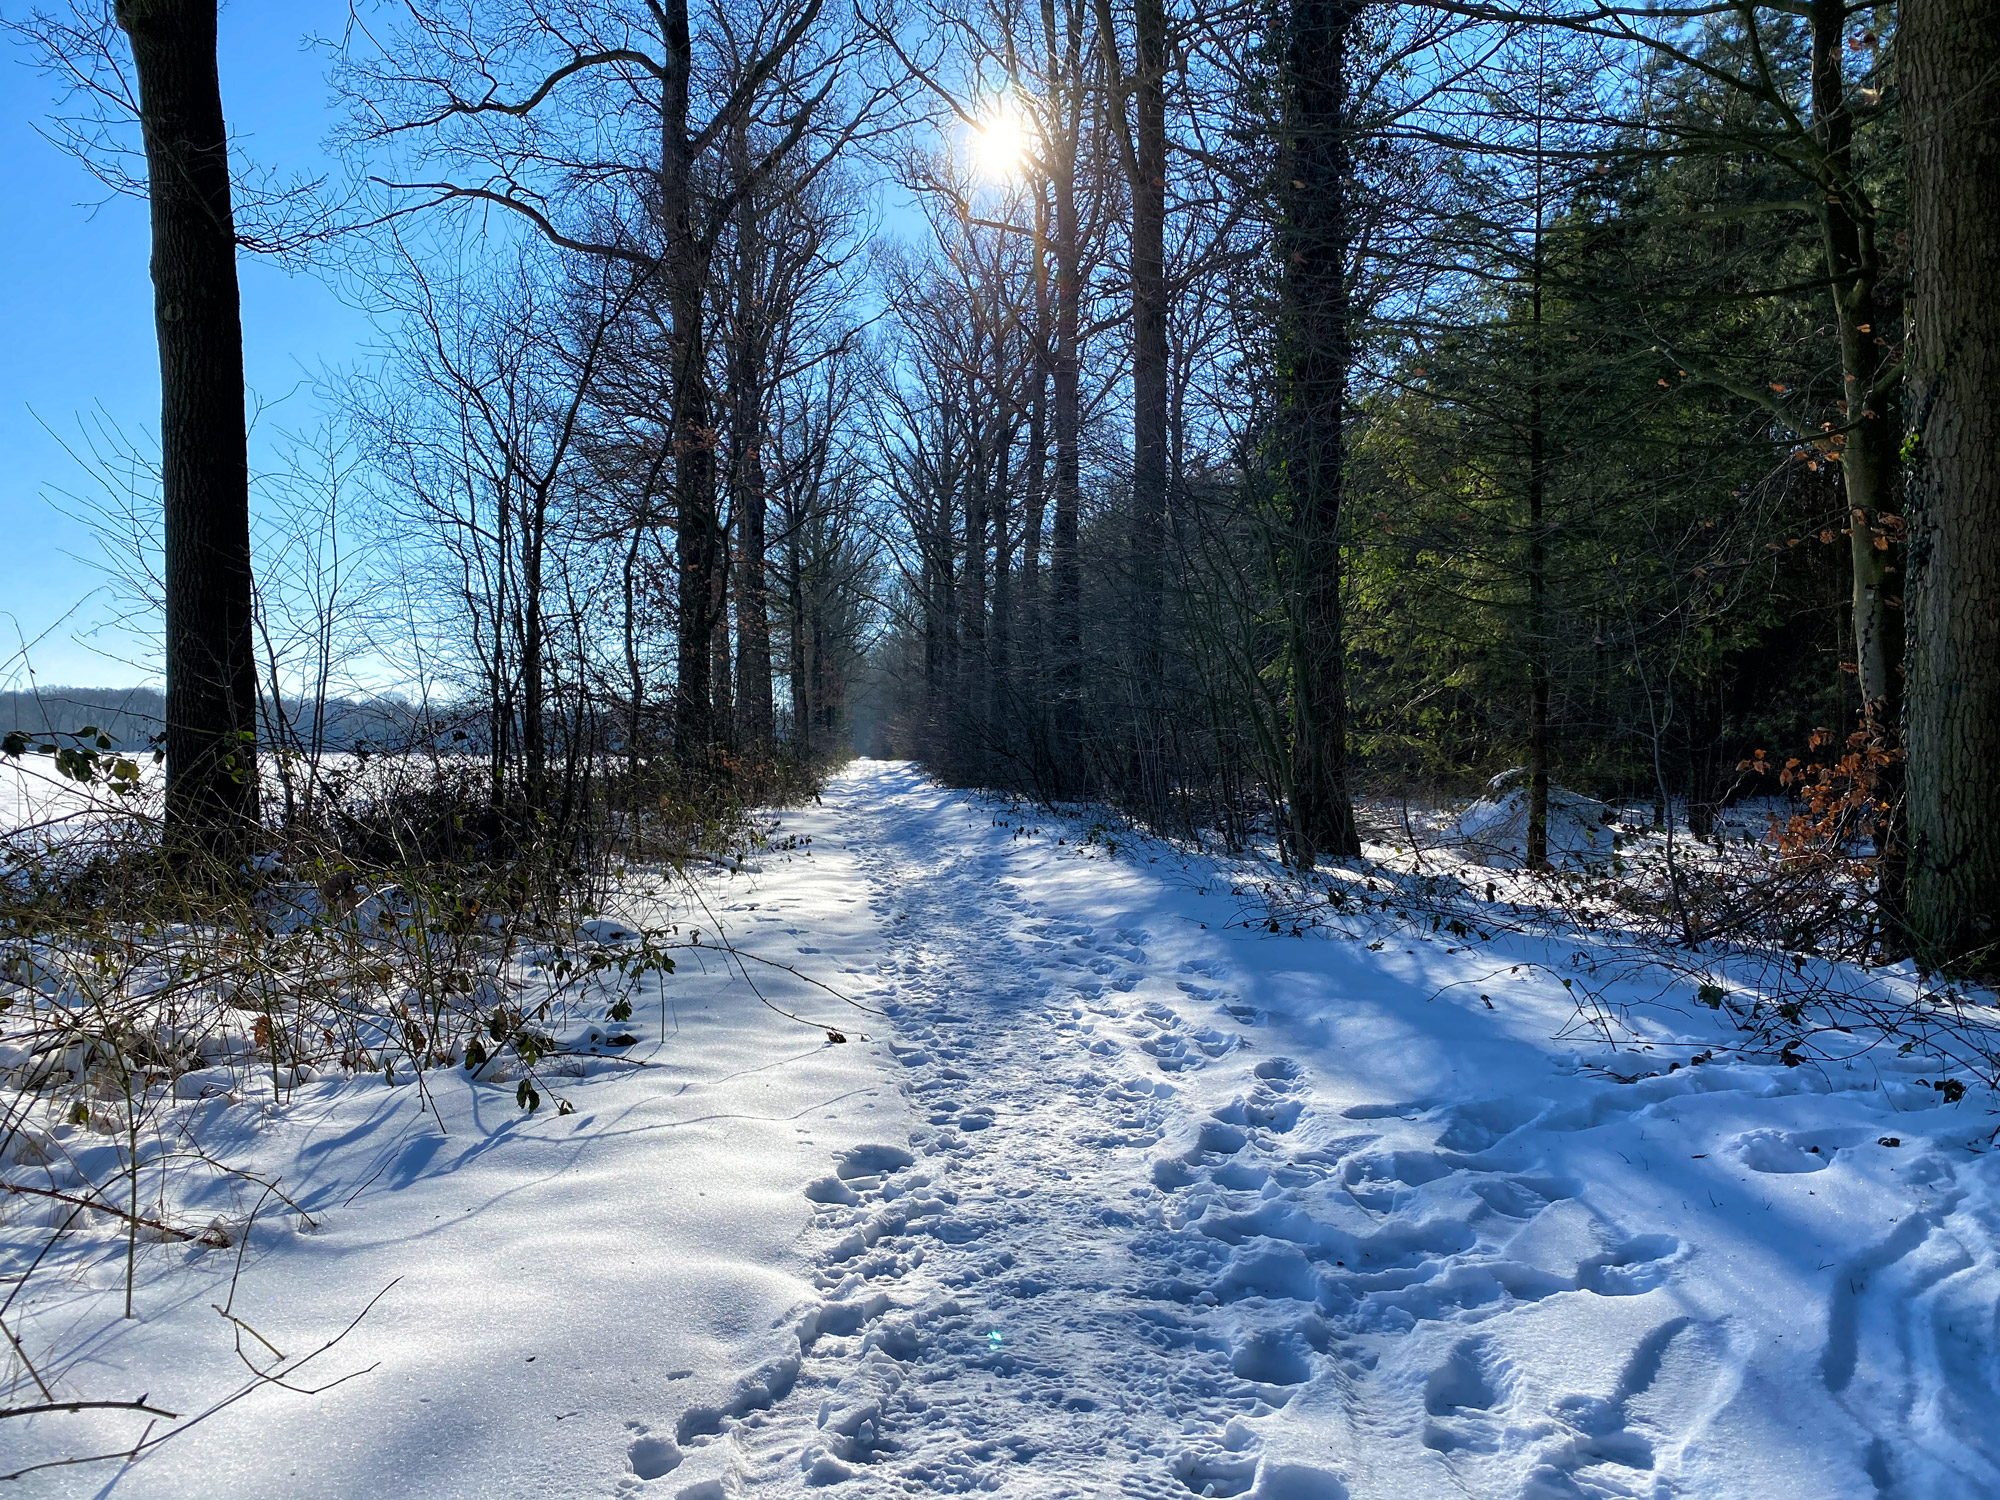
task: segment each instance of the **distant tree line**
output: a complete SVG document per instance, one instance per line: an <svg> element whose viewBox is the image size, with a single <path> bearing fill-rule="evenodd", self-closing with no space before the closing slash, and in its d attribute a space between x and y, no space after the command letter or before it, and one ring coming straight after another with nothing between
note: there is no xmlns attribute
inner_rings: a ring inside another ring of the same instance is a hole
<svg viewBox="0 0 2000 1500"><path fill-rule="evenodd" d="M276 750L289 747L321 753L349 754L363 750L387 754L435 748L482 754L491 741L483 709L453 705L425 706L394 694L366 697L284 698L280 720L268 698L259 703L258 748ZM68 733L88 724L113 741L114 748L126 753L151 751L159 742L166 722L166 695L156 688L101 689L51 686L36 689L0 692L0 722L29 733Z"/></svg>

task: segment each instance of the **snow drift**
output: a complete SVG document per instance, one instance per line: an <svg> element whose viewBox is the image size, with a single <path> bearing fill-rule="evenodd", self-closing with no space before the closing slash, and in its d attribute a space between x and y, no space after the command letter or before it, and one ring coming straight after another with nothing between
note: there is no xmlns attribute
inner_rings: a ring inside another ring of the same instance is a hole
<svg viewBox="0 0 2000 1500"><path fill-rule="evenodd" d="M1496 868L1519 868L1525 864L1529 816L1529 774L1525 768L1513 768L1490 780L1487 794L1470 805L1446 828L1440 842L1480 864ZM1551 863L1573 867L1608 862L1614 848L1611 825L1617 813L1610 805L1551 784L1548 796L1547 852Z"/></svg>

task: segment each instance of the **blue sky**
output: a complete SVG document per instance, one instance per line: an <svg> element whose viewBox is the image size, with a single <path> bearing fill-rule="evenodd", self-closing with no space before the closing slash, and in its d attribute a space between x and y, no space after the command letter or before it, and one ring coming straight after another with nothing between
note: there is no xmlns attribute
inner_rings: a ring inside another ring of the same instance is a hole
<svg viewBox="0 0 2000 1500"><path fill-rule="evenodd" d="M158 380L150 283L147 206L137 199L113 197L75 160L36 132L59 109L59 84L36 69L32 53L0 35L0 359L0 687L41 685L118 686L158 680L144 647L108 624L120 608L105 586L98 539L73 513L94 482L71 452L107 423L147 450L157 444ZM238 160L284 179L336 170L324 143L342 116L326 80L331 60L312 40L338 35L348 16L348 0L223 0L219 57L224 106ZM240 258L247 380L253 415L251 471L272 468L281 432L312 429L317 413L312 381L322 370L361 362L377 340L367 313L341 300L332 274L292 273L267 258ZM898 192L890 191L877 234L923 239L923 223ZM24 17L32 0L0 0L0 20Z"/></svg>
<svg viewBox="0 0 2000 1500"><path fill-rule="evenodd" d="M130 645L114 638L78 639L112 607L97 590L102 576L85 561L98 551L91 533L50 504L58 489L86 489L88 479L62 446L99 407L127 433L151 441L157 429L158 378L148 268L149 238L145 203L121 198L97 205L105 192L77 163L35 133L57 106L56 84L29 65L26 51L0 41L0 259L0 684L19 676L18 646L46 635L28 656L42 684L124 685L145 678L143 665L117 659ZM308 35L335 33L347 14L346 0L237 0L223 8L220 59L225 112L239 149L260 166L314 173L324 168L323 140L338 118L326 82L327 58L303 46ZM324 364L349 363L370 338L370 323L322 282L246 256L241 271L248 383L265 408L261 429L309 425L311 394L303 385ZM27 6L0 0L0 16L18 18Z"/></svg>

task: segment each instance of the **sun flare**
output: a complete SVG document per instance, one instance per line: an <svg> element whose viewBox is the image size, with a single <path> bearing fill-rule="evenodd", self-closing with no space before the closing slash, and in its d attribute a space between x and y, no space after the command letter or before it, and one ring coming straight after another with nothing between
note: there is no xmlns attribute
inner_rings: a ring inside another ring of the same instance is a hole
<svg viewBox="0 0 2000 1500"><path fill-rule="evenodd" d="M1006 100L998 100L988 109L980 121L969 130L971 152L974 164L980 176L994 182L1011 181L1021 174L1028 152L1028 137L1024 122L1018 112Z"/></svg>

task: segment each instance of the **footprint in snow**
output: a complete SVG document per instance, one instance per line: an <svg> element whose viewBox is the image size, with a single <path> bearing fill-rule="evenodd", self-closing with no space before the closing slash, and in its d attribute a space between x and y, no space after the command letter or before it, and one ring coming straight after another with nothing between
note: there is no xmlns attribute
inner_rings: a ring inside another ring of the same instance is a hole
<svg viewBox="0 0 2000 1500"><path fill-rule="evenodd" d="M1574 1394L1561 1397L1548 1408L1559 1432L1540 1452L1521 1492L1522 1500L1553 1500L1580 1495L1650 1497L1669 1491L1656 1474L1659 1459L1654 1436L1633 1426L1632 1403L1650 1398L1664 1371L1671 1368L1682 1389L1679 1404L1698 1402L1715 1378L1713 1358L1696 1357L1705 1332L1689 1318L1681 1315L1662 1322L1637 1342L1609 1396Z"/></svg>
<svg viewBox="0 0 2000 1500"><path fill-rule="evenodd" d="M907 1149L887 1144L864 1144L845 1150L836 1159L836 1176L842 1180L883 1175L912 1166L916 1159Z"/></svg>
<svg viewBox="0 0 2000 1500"><path fill-rule="evenodd" d="M1818 1172L1829 1166L1841 1151L1864 1145L1876 1140L1876 1132L1857 1128L1836 1128L1805 1132L1791 1132L1773 1129L1752 1130L1737 1136L1725 1149L1752 1170L1769 1174L1792 1174Z"/></svg>
<svg viewBox="0 0 2000 1500"><path fill-rule="evenodd" d="M628 1458L637 1479L648 1481L663 1477L681 1464L683 1456L678 1446L670 1439L663 1436L649 1435L636 1439L628 1450Z"/></svg>
<svg viewBox="0 0 2000 1500"><path fill-rule="evenodd" d="M1499 1449L1504 1423L1492 1415L1495 1408L1507 1406L1514 1381L1514 1369L1490 1337L1479 1336L1459 1341L1426 1382L1424 1407L1427 1417L1422 1440L1425 1446L1446 1455L1459 1452L1490 1453Z"/></svg>
<svg viewBox="0 0 2000 1500"><path fill-rule="evenodd" d="M1674 1265L1685 1257L1682 1242L1672 1234L1647 1234L1627 1240L1609 1252L1586 1259L1578 1268L1577 1283L1581 1289L1607 1296L1639 1295L1665 1284Z"/></svg>
<svg viewBox="0 0 2000 1500"><path fill-rule="evenodd" d="M1442 1111L1439 1117L1446 1126L1436 1142L1443 1149L1461 1152L1484 1151L1537 1119L1546 1109L1545 1101L1531 1097L1511 1096L1454 1105Z"/></svg>

